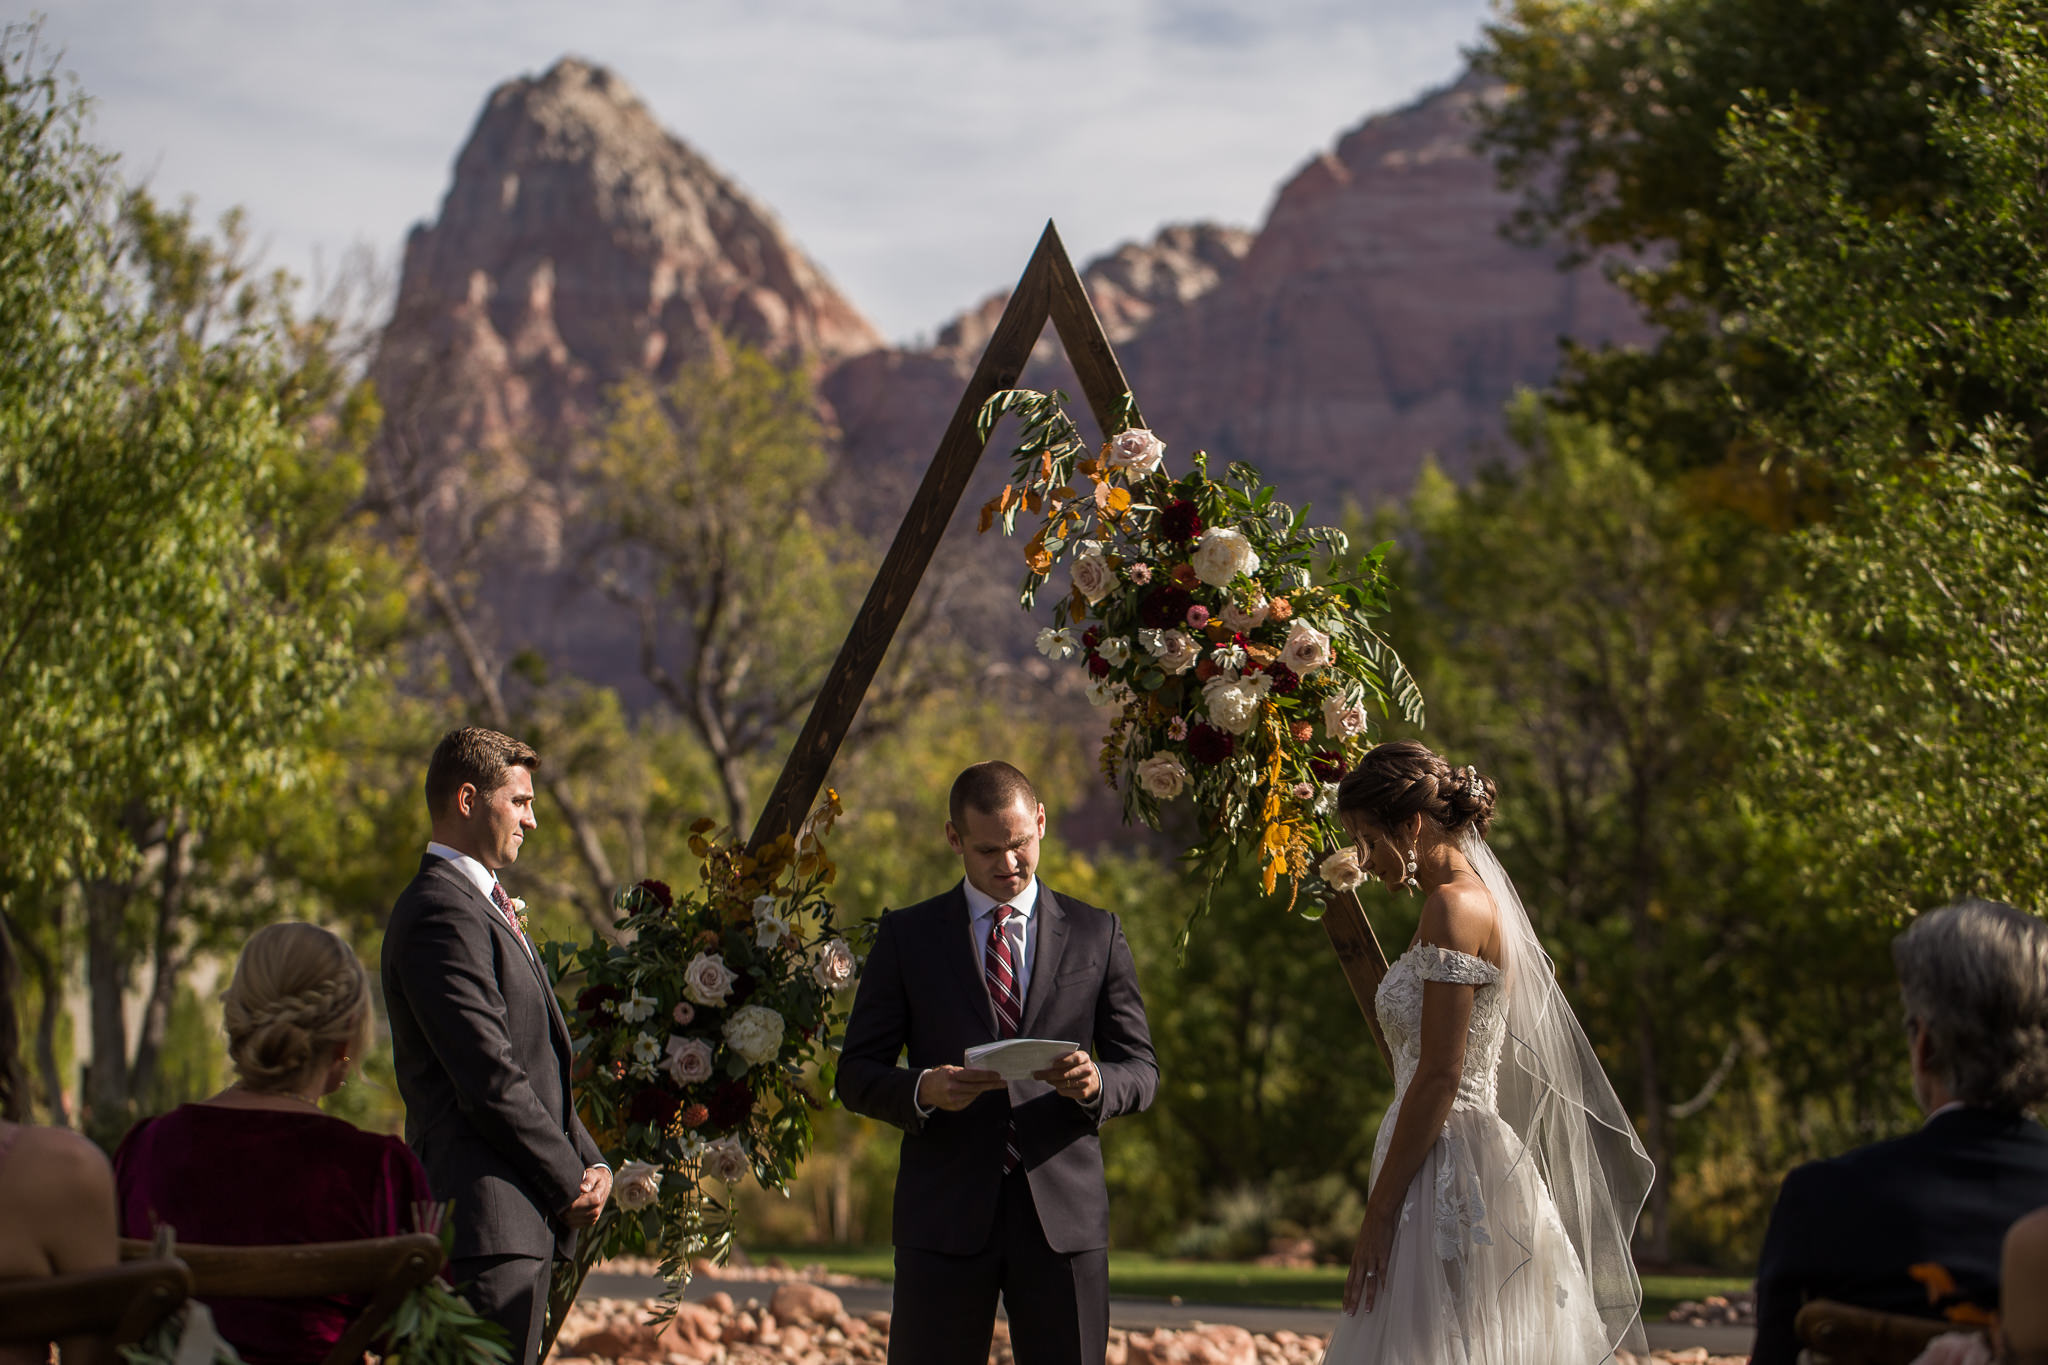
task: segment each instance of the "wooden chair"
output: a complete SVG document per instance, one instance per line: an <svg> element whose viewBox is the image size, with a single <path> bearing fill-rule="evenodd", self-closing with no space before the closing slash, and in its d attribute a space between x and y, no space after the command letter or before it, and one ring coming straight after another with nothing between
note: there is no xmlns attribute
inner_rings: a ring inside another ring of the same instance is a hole
<svg viewBox="0 0 2048 1365"><path fill-rule="evenodd" d="M100 1270L48 1277L32 1277L0 1282L0 1344L33 1346L61 1338L87 1338L94 1348L85 1365L119 1365L118 1347L138 1342L188 1299L193 1279L186 1265L178 1259L154 1259Z"/></svg>
<svg viewBox="0 0 2048 1365"><path fill-rule="evenodd" d="M1946 1333L1982 1330L1936 1319L1885 1313L1824 1299L1810 1301L1799 1310L1794 1323L1796 1337L1807 1348L1805 1357L1815 1365L1910 1365L1932 1339Z"/></svg>
<svg viewBox="0 0 2048 1365"><path fill-rule="evenodd" d="M444 1262L438 1237L424 1233L347 1242L254 1246L176 1244L175 1256L190 1268L194 1298L298 1298L369 1294L370 1301L327 1355L323 1365L360 1365L366 1350L409 1293L437 1273ZM138 1260L153 1254L150 1242L122 1239L123 1259Z"/></svg>

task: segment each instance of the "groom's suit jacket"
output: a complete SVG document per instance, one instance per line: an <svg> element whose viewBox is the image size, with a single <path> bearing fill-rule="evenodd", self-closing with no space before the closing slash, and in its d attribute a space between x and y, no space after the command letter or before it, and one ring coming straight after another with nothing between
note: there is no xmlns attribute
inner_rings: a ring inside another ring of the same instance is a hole
<svg viewBox="0 0 2048 1365"><path fill-rule="evenodd" d="M583 1171L603 1159L575 1111L571 1091L572 1044L563 1015L541 968L491 901L451 863L430 853L396 903L382 943L381 976L394 1047L398 1087L406 1107L406 1139L421 1160L437 1198L453 1200L454 1257L571 1254L576 1234L555 1217L578 1196Z"/></svg>
<svg viewBox="0 0 2048 1365"><path fill-rule="evenodd" d="M1061 1254L1108 1246L1108 1204L1098 1132L1104 1121L1147 1108L1155 1095L1158 1073L1131 954L1115 915L1053 892L1041 883L1037 905L1040 918L1019 1036L1075 1041L1096 1053L1102 1088L1095 1102L1083 1106L1038 1080L1015 1081L958 1111L918 1112L914 1091L924 1068L962 1064L966 1047L997 1041L996 1020L972 934L963 887L883 916L856 994L838 1070L837 1092L848 1109L904 1129L894 1203L893 1236L896 1245L960 1255L981 1251L989 1237L1000 1196L1007 1121L1014 1113L1020 1154L1048 1246Z"/></svg>

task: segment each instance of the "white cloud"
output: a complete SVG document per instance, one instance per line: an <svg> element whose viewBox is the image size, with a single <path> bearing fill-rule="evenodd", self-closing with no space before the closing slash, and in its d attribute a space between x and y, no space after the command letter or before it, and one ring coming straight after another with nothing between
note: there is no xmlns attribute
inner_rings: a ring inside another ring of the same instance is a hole
<svg viewBox="0 0 2048 1365"><path fill-rule="evenodd" d="M360 241L394 256L409 224L435 215L453 160L491 86L573 52L614 68L640 92L660 119L777 212L798 240L889 336L924 332L1013 277L1048 216L1082 259L1175 220L1258 223L1280 181L1359 119L1454 77L1486 11L1485 0L1066 0L1007 6L964 0L706 0L565 5L538 0L279 4L272 0L48 0L45 36L98 102L97 135L168 198L191 194L207 216L241 203L276 263L303 273Z"/></svg>

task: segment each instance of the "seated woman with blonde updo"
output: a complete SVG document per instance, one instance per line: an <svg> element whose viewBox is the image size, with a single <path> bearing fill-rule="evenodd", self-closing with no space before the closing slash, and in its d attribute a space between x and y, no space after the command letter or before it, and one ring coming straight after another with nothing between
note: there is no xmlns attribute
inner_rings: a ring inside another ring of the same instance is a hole
<svg viewBox="0 0 2048 1365"><path fill-rule="evenodd" d="M401 1138L367 1133L319 1111L318 1100L340 1087L368 1041L372 1016L367 974L347 944L327 929L291 921L265 927L249 938L223 1001L230 1056L239 1080L219 1094L136 1125L114 1158L122 1235L148 1239L160 1225L172 1227L180 1243L237 1245L331 1242L391 1236L415 1230L415 1205L432 1198L423 1168ZM321 1360L365 1304L345 1296L308 1300L221 1299L209 1301L219 1332L249 1365L290 1365Z"/></svg>

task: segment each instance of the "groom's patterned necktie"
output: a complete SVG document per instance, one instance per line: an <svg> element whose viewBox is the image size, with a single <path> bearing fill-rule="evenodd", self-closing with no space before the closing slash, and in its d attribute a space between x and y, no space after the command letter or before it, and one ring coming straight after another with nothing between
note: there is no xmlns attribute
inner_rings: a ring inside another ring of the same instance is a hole
<svg viewBox="0 0 2048 1365"><path fill-rule="evenodd" d="M984 958L986 985L995 1012L998 1039L1017 1038L1020 1029L1021 1007L1012 944L1004 926L1012 916L1021 917L1014 907L999 904L993 912L990 935ZM1006 1175L1015 1170L1021 1160L1013 1114L1008 1123L1003 1171Z"/></svg>
<svg viewBox="0 0 2048 1365"><path fill-rule="evenodd" d="M491 898L515 934L524 945L525 935L519 924L518 918L511 901L501 884L494 879L491 886Z"/></svg>

